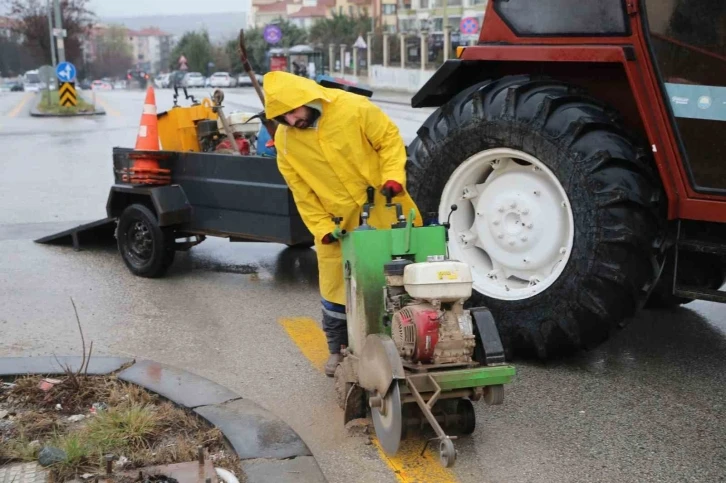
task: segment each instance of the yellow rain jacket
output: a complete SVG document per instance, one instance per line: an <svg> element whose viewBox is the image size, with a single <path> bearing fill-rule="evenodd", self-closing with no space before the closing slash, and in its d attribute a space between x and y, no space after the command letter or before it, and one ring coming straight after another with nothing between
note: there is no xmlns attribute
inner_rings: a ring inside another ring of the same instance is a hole
<svg viewBox="0 0 726 483"><path fill-rule="evenodd" d="M322 112L314 127L302 129L279 125L275 137L278 168L289 186L303 221L314 236L319 268L320 291L323 299L342 305L346 305L342 261L341 244L337 242L327 245L321 243L322 238L336 229L332 217L343 217L342 228L350 232L359 226L362 207L367 201L366 189L371 185L376 191L375 206L368 223L377 228L390 228L395 221L395 209L385 207L385 199L380 192L385 181L392 180L404 185L404 191L393 200L402 204L406 217L413 207L416 211L416 224L421 225L421 216L413 201L405 190L406 182L405 166L406 160L405 145L397 127L381 109L364 97L337 89L325 88L311 80L285 72L275 71L265 75L263 80L266 116L271 119L304 105L312 105Z"/></svg>

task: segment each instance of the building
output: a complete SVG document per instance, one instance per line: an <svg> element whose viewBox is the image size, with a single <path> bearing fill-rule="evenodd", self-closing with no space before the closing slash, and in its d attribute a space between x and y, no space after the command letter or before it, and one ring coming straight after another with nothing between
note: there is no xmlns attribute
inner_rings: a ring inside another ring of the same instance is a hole
<svg viewBox="0 0 726 483"><path fill-rule="evenodd" d="M144 71L154 73L158 73L167 69L170 63L170 58L172 47L172 36L155 27L148 27L141 30L127 30L127 36L132 48L133 57L136 67Z"/></svg>
<svg viewBox="0 0 726 483"><path fill-rule="evenodd" d="M401 4L398 12L399 28L401 32L415 32L423 29L435 34L444 34L444 16L448 17L448 26L452 32L459 32L459 28L462 18L472 17L476 18L481 26L488 0L401 0Z"/></svg>

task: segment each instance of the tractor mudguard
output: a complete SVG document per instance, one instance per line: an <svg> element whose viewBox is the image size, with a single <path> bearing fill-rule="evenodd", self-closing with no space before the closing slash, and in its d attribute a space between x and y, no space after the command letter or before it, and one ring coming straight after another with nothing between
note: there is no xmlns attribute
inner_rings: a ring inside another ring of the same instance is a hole
<svg viewBox="0 0 726 483"><path fill-rule="evenodd" d="M477 83L487 77L487 70L481 67L487 61L477 60L468 60L452 59L443 63L417 93L412 97L411 104L413 108L430 107L438 107L444 104L453 97L468 87Z"/></svg>
<svg viewBox="0 0 726 483"><path fill-rule="evenodd" d="M154 187L138 187L127 185L113 185L110 191L107 203L107 211L108 217L119 217L125 208L134 203L143 203L150 200L158 218L159 226L170 226L191 222L192 208L182 187L178 185L174 185Z"/></svg>
<svg viewBox="0 0 726 483"><path fill-rule="evenodd" d="M404 367L395 344L391 338L383 334L371 334L367 337L359 358L358 367L359 385L370 392L377 391L380 396L386 395L391 384L394 379L405 379Z"/></svg>

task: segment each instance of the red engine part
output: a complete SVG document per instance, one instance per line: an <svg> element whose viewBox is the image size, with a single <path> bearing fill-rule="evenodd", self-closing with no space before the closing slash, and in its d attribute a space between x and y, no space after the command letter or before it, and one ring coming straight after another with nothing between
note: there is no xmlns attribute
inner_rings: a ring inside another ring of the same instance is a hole
<svg viewBox="0 0 726 483"><path fill-rule="evenodd" d="M249 141L245 138L241 136L239 137L235 136L235 139L238 151L243 155L250 155L250 145ZM230 142L228 138L226 138L216 146L215 151L216 151L233 149Z"/></svg>
<svg viewBox="0 0 726 483"><path fill-rule="evenodd" d="M435 309L429 306L408 306L395 314L393 319L392 335L397 346L406 358L414 362L428 363L433 359L434 351L439 339L439 329L440 323L438 313Z"/></svg>

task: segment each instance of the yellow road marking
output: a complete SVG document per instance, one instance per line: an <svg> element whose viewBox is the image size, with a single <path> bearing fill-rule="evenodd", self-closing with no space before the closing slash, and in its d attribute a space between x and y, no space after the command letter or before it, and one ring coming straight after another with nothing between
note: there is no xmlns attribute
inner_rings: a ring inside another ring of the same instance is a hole
<svg viewBox="0 0 726 483"><path fill-rule="evenodd" d="M112 108L97 94L96 93L95 98L97 103L101 105L101 107L105 110L107 114L112 116L115 117L119 117L121 116L120 112ZM93 96L93 92L91 95Z"/></svg>
<svg viewBox="0 0 726 483"><path fill-rule="evenodd" d="M23 97L16 107L7 115L10 117L16 117L31 98L35 96L35 94L31 92L27 92Z"/></svg>
<svg viewBox="0 0 726 483"><path fill-rule="evenodd" d="M378 450L380 457L393 472L399 482L406 483L424 482L429 483L452 483L458 481L452 471L441 466L438 459L438 445L432 443L422 457L421 453L425 440L417 438L403 440L398 453L393 458L386 455L377 439L373 437L373 443ZM315 368L322 372L329 354L325 334L314 320L307 318L285 318L278 321L300 350L310 361Z"/></svg>

